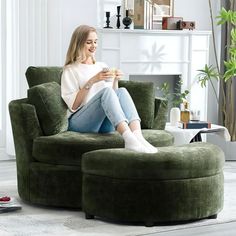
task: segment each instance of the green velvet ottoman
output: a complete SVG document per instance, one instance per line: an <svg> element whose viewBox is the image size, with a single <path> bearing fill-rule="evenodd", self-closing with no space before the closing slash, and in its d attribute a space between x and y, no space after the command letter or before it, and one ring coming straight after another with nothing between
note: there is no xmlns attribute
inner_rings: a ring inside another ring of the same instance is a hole
<svg viewBox="0 0 236 236"><path fill-rule="evenodd" d="M83 154L82 161L82 171L83 175L82 192L82 208L86 215L87 219L97 216L105 219L128 222L144 222L145 226L150 226L157 222L171 222L195 220L205 218L216 218L218 213L223 207L224 181L223 172L224 158L224 154L220 148L212 144L199 142L180 146L159 147L159 153L151 154L139 153L122 149L106 149L93 151Z"/></svg>

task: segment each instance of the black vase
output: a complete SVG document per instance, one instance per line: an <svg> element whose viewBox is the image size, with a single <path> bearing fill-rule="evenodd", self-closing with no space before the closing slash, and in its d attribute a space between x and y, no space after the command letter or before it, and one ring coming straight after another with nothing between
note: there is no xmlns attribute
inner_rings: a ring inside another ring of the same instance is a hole
<svg viewBox="0 0 236 236"><path fill-rule="evenodd" d="M129 12L129 10L126 10L126 17L123 18L123 21L122 21L125 26L124 30L125 29L130 29L130 27L129 27L132 22L132 19L128 16Z"/></svg>

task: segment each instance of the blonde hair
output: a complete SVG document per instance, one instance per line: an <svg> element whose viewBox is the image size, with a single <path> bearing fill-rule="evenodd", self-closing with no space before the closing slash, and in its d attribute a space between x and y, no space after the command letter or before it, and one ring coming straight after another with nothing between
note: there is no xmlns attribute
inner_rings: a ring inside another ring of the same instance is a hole
<svg viewBox="0 0 236 236"><path fill-rule="evenodd" d="M87 59L86 58L85 54L83 49L90 32L96 32L96 29L87 25L81 25L75 29L72 35L70 43L66 56L65 66L72 63L76 61L81 62L82 62ZM95 60L93 57L93 61L95 64Z"/></svg>

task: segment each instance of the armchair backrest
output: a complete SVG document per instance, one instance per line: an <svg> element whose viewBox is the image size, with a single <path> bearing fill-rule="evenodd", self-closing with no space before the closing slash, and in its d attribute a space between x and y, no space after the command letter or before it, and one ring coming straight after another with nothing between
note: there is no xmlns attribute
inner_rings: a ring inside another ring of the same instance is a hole
<svg viewBox="0 0 236 236"><path fill-rule="evenodd" d="M62 67L37 67L29 66L25 74L29 87L30 88L34 86L39 85L45 83L52 82L56 82L59 84L61 84L61 76L63 69Z"/></svg>

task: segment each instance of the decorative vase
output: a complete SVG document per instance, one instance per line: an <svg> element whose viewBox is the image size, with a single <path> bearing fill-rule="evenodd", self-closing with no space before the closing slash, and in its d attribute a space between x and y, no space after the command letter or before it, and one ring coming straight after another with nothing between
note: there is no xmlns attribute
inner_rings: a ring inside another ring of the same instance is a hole
<svg viewBox="0 0 236 236"><path fill-rule="evenodd" d="M123 21L122 21L125 26L124 30L125 29L129 29L131 27L129 27L132 22L132 19L128 16L129 12L129 10L126 10L126 17L123 18Z"/></svg>
<svg viewBox="0 0 236 236"><path fill-rule="evenodd" d="M170 122L171 126L177 126L179 121L180 121L180 109L177 107L173 107L172 109L171 107L170 114Z"/></svg>

